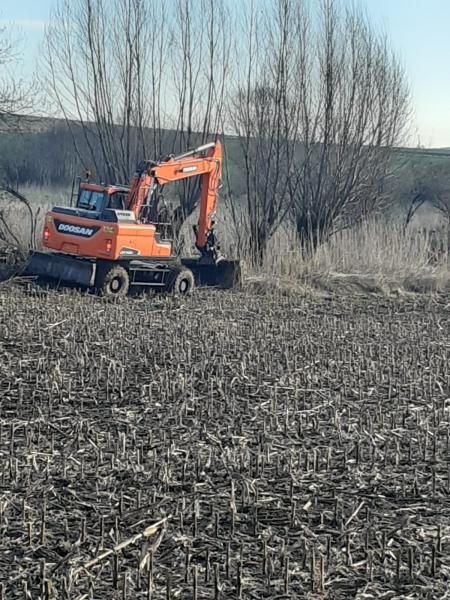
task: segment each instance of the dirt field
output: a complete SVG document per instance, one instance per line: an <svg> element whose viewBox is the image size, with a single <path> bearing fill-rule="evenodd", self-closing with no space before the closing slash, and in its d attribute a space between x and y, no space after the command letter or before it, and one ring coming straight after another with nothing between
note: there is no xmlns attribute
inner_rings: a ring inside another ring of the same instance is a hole
<svg viewBox="0 0 450 600"><path fill-rule="evenodd" d="M337 300L202 291L186 302L138 297L113 306L95 297L0 287L0 578L3 598L131 599L220 598L444 598L450 579L450 342L450 306L447 299L344 298ZM103 553L124 542L113 554Z"/></svg>

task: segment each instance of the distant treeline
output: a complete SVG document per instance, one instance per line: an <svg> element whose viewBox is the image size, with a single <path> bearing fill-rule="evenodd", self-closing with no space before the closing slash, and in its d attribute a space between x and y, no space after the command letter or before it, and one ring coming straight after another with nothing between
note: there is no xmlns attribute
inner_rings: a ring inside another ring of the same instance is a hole
<svg viewBox="0 0 450 600"><path fill-rule="evenodd" d="M89 161L90 152L98 144L93 134L89 142L91 146L90 151L86 148L86 136L81 126L76 123L67 124L61 120L42 120L42 126L35 120L28 125L26 119L22 119L17 130L8 132L0 132L0 184L18 189L22 186L31 184L41 187L66 187L71 185L74 177L84 176L86 170L91 171L93 179L100 180L101 176L95 171L108 172L100 147L97 153L97 167ZM245 169L244 160L239 142L235 137L229 136L221 140L225 147L225 155L222 195L232 193L236 198L245 193ZM147 140L147 155L139 156L139 160L144 159L156 160L169 154L176 153L176 133L170 130L158 131L161 151L154 155L153 131L148 129L145 133ZM191 134L188 148L203 143L200 134ZM122 183L121 177L113 178L108 183ZM134 173L129 172L128 181ZM212 136L206 141L214 141Z"/></svg>
<svg viewBox="0 0 450 600"><path fill-rule="evenodd" d="M85 133L79 125L71 122L70 127L62 120L56 120L52 123L45 122L45 127L36 127L36 120L28 127L26 120L22 118L19 129L0 133L0 184L16 188L30 184L40 186L70 186L75 176L83 176L86 170L90 171L94 179L100 179L95 167L89 160L89 153L86 147ZM227 188L227 182L232 181L233 194L240 195L244 192L244 163L241 150L237 139L232 136L222 141L226 147L225 171L222 185ZM148 140L148 151L146 156L140 156L139 159L157 159L175 152L175 133L169 130L158 132L158 137L162 138L162 153L158 156L154 154L152 141L153 133L149 130L145 133ZM101 151L98 147L97 161L101 172L107 172L107 166L103 163ZM202 143L201 137L192 134L190 138L190 146ZM94 134L89 142L94 149L97 144ZM129 178L134 174L130 171ZM118 176L116 182L121 181Z"/></svg>
<svg viewBox="0 0 450 600"><path fill-rule="evenodd" d="M46 130L36 132L18 131L0 133L0 179L2 183L16 188L26 184L34 184L40 186L57 186L66 185L70 183L74 175L79 173L82 166L75 149L72 136L67 126L63 123L58 123Z"/></svg>

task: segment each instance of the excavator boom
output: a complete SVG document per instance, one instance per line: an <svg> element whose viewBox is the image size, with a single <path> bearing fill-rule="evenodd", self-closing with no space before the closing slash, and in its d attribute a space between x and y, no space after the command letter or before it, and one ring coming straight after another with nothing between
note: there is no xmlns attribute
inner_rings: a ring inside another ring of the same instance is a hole
<svg viewBox="0 0 450 600"><path fill-rule="evenodd" d="M150 195L157 185L163 186L169 183L200 176L200 192L199 215L196 231L196 247L204 256L209 250L209 241L214 228L214 216L216 211L218 190L220 186L222 171L222 150L220 142L213 142L199 147L178 156L171 156L159 162L145 161L139 164L132 181L129 195L126 202L126 208L134 213L139 220L142 208L149 200Z"/></svg>

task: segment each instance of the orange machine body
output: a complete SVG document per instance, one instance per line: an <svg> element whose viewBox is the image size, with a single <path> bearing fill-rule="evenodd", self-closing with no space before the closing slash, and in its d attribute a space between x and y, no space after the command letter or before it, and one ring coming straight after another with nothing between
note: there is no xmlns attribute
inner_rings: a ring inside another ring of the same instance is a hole
<svg viewBox="0 0 450 600"><path fill-rule="evenodd" d="M129 188L121 186L105 186L87 182L80 183L77 204L74 208L56 207L46 215L43 239L43 246L50 250L80 257L102 259L114 261L138 257L162 259L172 257L172 241L162 237L157 225L144 218L145 209L151 208L153 193L158 186L200 175L200 200L198 224L196 231L196 246L204 256L207 252L210 235L213 231L218 189L220 184L222 152L219 142L206 145L177 157L171 157L159 162L144 161L133 177Z"/></svg>
<svg viewBox="0 0 450 600"><path fill-rule="evenodd" d="M59 215L49 213L46 217L46 226L49 231L49 238L43 241L44 247L67 254L86 257L113 260L135 256L164 258L172 256L172 243L168 241L157 241L156 236L156 227L152 225L140 225L116 223L106 224L86 224L85 219L69 216L64 218L64 224L69 226L63 234L55 228L55 220ZM90 229L98 227L92 238L80 240L80 236L69 231L70 226L89 231Z"/></svg>
<svg viewBox="0 0 450 600"><path fill-rule="evenodd" d="M172 242L168 240L161 240L157 233L155 225L132 222L107 222L82 216L75 211L62 213L54 209L46 215L45 222L43 244L46 248L63 253L82 257L115 260L137 257L169 258L172 254Z"/></svg>

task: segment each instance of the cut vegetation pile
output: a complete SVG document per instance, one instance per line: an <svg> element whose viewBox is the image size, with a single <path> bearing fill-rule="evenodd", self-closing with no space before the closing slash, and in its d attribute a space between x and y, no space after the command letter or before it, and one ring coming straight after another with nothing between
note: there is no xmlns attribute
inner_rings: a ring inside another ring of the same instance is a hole
<svg viewBox="0 0 450 600"><path fill-rule="evenodd" d="M33 292L0 287L0 564L1 598L190 599L329 597L440 597L447 591L450 572L449 454L450 396L449 305L425 298L405 300L338 298L332 300L235 293L201 292L181 305L167 299L135 298L113 305L77 293Z"/></svg>

